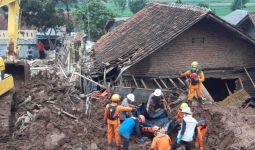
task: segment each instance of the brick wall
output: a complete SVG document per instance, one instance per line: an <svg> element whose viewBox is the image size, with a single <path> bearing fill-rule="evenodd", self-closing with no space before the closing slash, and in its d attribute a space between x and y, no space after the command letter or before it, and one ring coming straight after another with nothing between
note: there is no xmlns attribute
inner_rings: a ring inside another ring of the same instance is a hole
<svg viewBox="0 0 255 150"><path fill-rule="evenodd" d="M209 21L209 20L204 19L182 34L174 40L167 44L163 47L127 70L124 74L140 75L144 75L148 76L155 75L169 75L176 74L180 71L184 71L190 68L190 65L193 60L197 60L201 65L202 68L213 68L230 67L255 66L255 60L254 58L255 54L255 46L246 41L242 39L237 37L238 35L232 33L227 30L220 25Z"/></svg>

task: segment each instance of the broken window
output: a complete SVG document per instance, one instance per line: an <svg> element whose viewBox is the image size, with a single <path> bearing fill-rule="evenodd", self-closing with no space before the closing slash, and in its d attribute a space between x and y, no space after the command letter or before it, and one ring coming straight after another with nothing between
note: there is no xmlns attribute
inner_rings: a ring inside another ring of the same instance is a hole
<svg viewBox="0 0 255 150"><path fill-rule="evenodd" d="M209 78L205 80L204 85L212 97L216 102L224 100L225 98L235 92L236 88L235 80L236 81L238 79L229 79L213 78Z"/></svg>

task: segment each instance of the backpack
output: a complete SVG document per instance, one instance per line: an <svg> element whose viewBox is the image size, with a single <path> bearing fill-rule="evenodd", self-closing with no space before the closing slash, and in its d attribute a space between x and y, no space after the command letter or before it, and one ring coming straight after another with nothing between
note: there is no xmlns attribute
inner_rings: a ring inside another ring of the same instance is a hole
<svg viewBox="0 0 255 150"><path fill-rule="evenodd" d="M117 114L116 116L115 114L117 106L115 106L109 105L108 110L108 119L111 120L117 120L118 118Z"/></svg>
<svg viewBox="0 0 255 150"><path fill-rule="evenodd" d="M199 81L198 78L190 78L190 81L192 85L197 85Z"/></svg>

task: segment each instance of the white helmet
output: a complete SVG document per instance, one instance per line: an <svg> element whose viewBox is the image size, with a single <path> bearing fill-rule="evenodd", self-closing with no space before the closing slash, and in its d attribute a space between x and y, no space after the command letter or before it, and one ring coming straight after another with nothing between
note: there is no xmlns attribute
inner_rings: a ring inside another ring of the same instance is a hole
<svg viewBox="0 0 255 150"><path fill-rule="evenodd" d="M127 97L128 99L133 102L135 101L135 97L134 94L130 93L127 95Z"/></svg>
<svg viewBox="0 0 255 150"><path fill-rule="evenodd" d="M187 107L183 109L182 112L187 114L191 114L191 110L190 107Z"/></svg>
<svg viewBox="0 0 255 150"><path fill-rule="evenodd" d="M156 96L161 96L162 95L162 91L159 89L155 89L154 93L152 93Z"/></svg>

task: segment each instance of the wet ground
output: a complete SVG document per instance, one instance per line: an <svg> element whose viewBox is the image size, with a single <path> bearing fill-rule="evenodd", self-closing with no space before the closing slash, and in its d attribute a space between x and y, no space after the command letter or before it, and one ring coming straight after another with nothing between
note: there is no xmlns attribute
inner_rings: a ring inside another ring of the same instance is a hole
<svg viewBox="0 0 255 150"><path fill-rule="evenodd" d="M106 126L103 120L103 109L108 102L100 99L91 99L91 115L86 115L86 101L79 98L80 91L75 88L75 84L60 78L54 74L45 73L41 73L34 78L27 82L27 84L17 89L14 95L14 103L12 111L12 115L10 135L0 140L0 150L6 150L19 149L23 150L32 149L47 149L51 150L60 149L91 150L93 149L104 150L116 149L116 146L108 146L106 139ZM231 106L223 107L216 104L202 106L204 107L196 111L195 117L206 120L209 128L209 132L205 138L205 149L226 150L235 150L239 149L250 150L255 149L255 109L250 108L244 109L237 106ZM130 145L130 149L139 149L144 150L149 148L151 141L146 139L146 145L139 145L133 140ZM69 115L62 112L70 113Z"/></svg>

